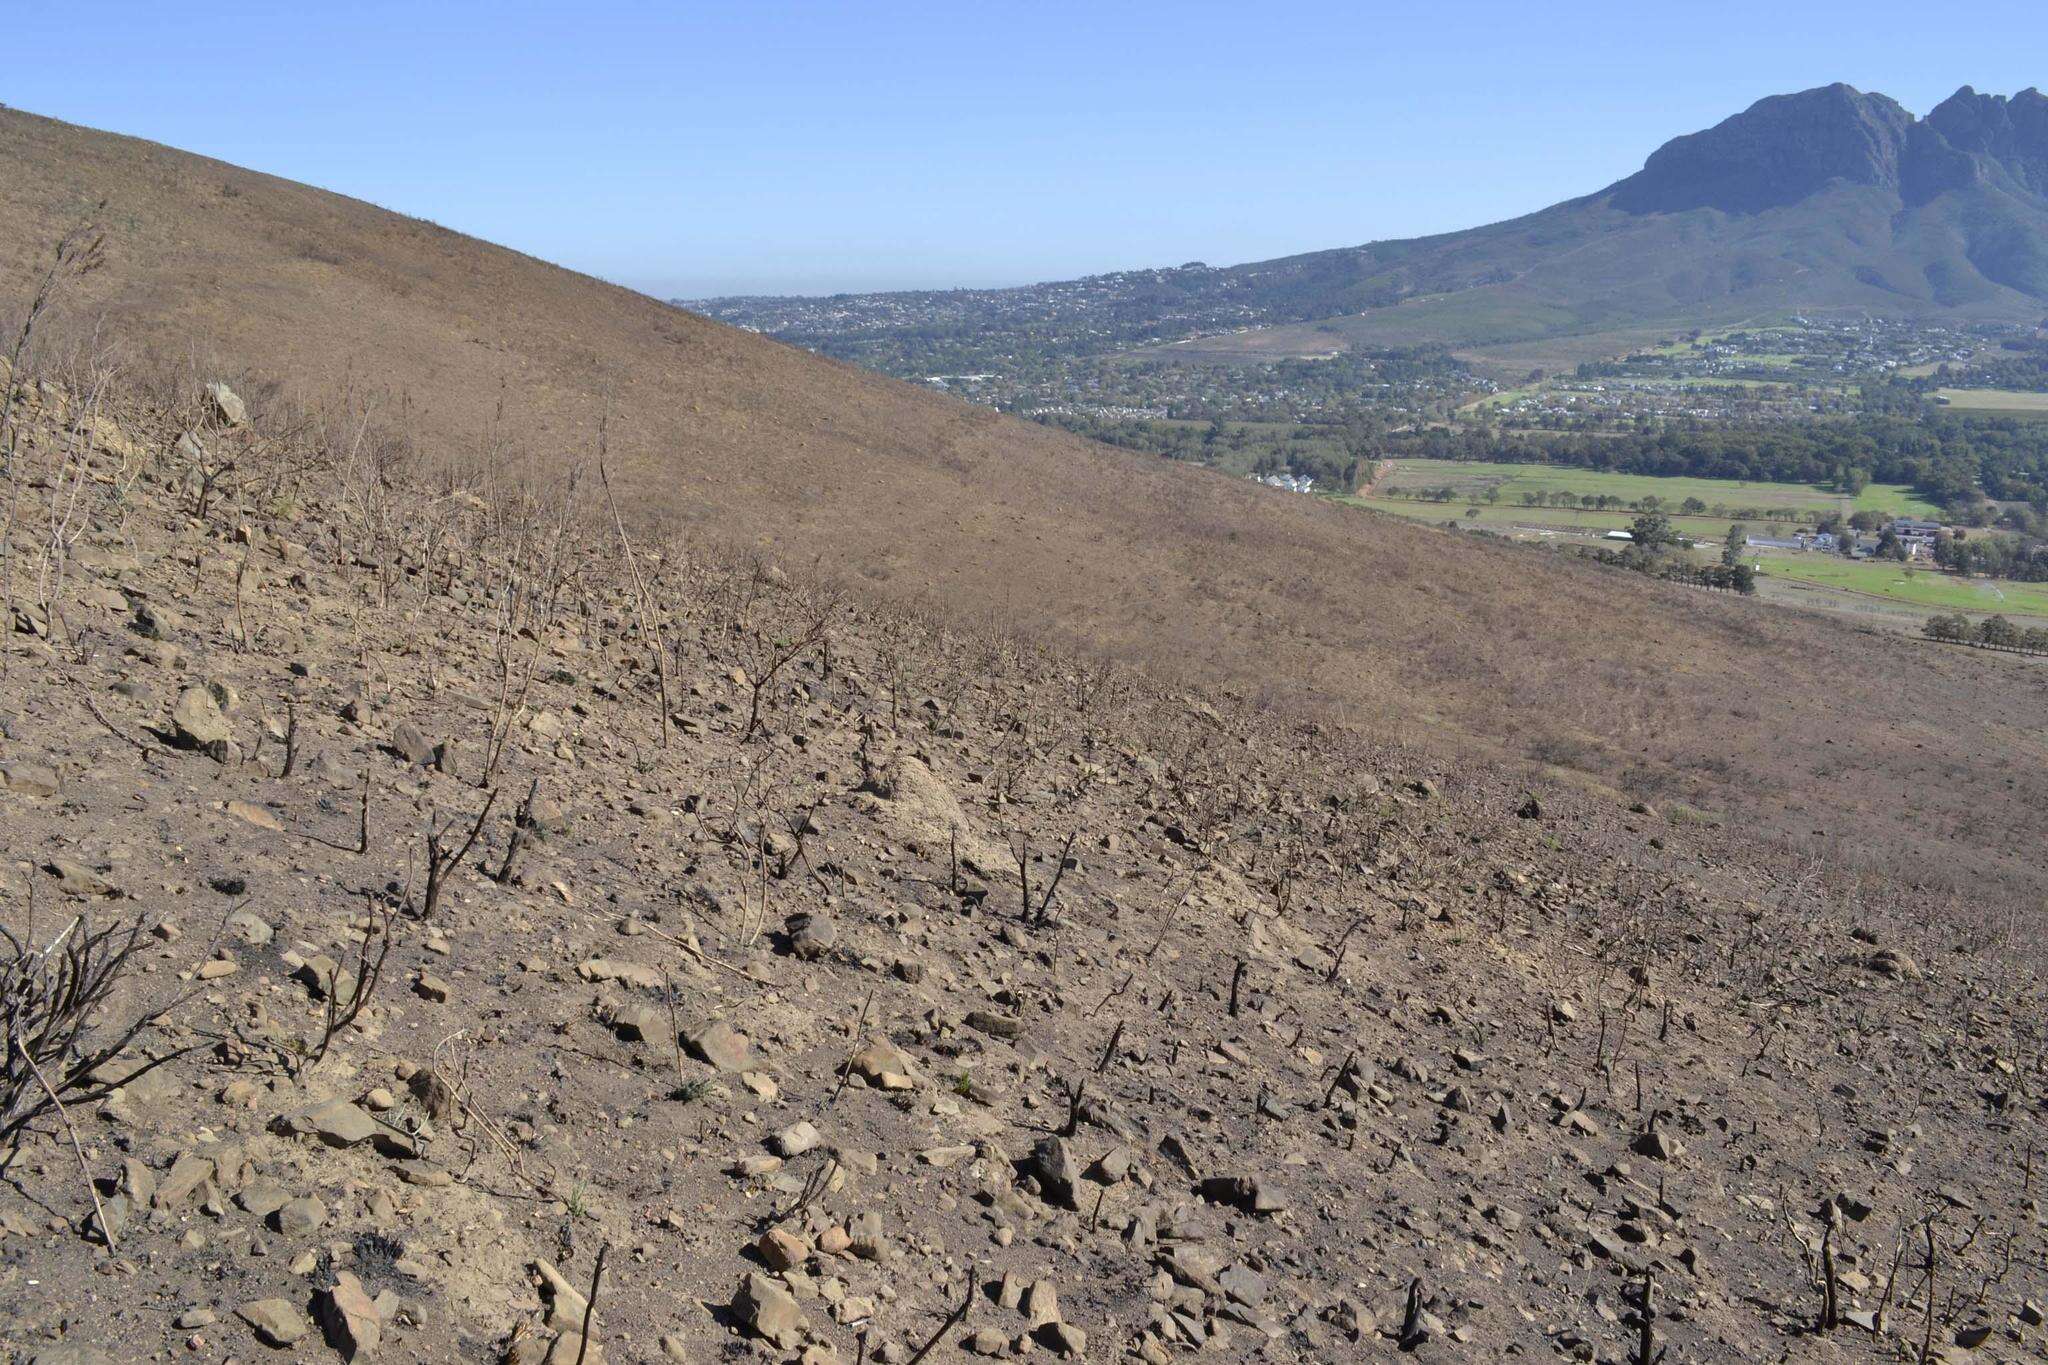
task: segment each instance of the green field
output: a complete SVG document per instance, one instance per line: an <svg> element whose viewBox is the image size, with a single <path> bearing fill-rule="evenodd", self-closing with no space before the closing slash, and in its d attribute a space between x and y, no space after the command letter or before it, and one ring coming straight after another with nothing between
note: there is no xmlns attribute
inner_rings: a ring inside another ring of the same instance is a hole
<svg viewBox="0 0 2048 1365"><path fill-rule="evenodd" d="M1488 487L1499 490L1492 510L1561 515L1564 509L1521 507L1523 493L1617 496L1629 503L1653 495L1662 500L1668 512L1692 496L1713 507L1773 509L1794 512L1875 510L1892 514L1935 515L1937 510L1902 486L1872 484L1854 499L1821 486L1614 473L1551 465L1402 459L1375 486L1372 504L1396 510L1387 504L1407 501L1379 496L1394 491L1450 487L1458 491L1451 503L1423 506L1439 510L1438 520L1459 514L1467 505L1480 505ZM1727 519L1718 521L1725 534Z"/></svg>
<svg viewBox="0 0 2048 1365"><path fill-rule="evenodd" d="M2006 413L2048 417L2048 393L1989 389L1962 389L1946 388L1937 391L1938 396L1950 406L1959 410Z"/></svg>
<svg viewBox="0 0 2048 1365"><path fill-rule="evenodd" d="M1906 604L1936 610L2048 617L2048 585L1964 578L1894 562L1849 560L1832 554L1768 554L1759 560L1764 575L1881 597Z"/></svg>
<svg viewBox="0 0 2048 1365"><path fill-rule="evenodd" d="M1496 505L1458 501L1439 503L1403 499L1346 497L1340 500L1393 515L1437 525L1454 520L1460 527L1476 527L1507 533L1536 529L1599 536L1610 530L1629 530L1637 514L1624 510L1592 510L1557 508L1528 508L1503 501ZM1717 543L1725 538L1733 520L1725 517L1673 515L1669 518L1676 529L1693 540ZM1763 534L1772 523L1753 520L1747 523L1757 534Z"/></svg>

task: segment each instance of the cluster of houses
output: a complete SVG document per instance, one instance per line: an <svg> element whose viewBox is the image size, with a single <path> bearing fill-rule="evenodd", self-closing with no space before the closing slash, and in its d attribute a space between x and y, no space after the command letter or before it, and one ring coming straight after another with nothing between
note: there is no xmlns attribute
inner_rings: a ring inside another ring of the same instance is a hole
<svg viewBox="0 0 2048 1365"><path fill-rule="evenodd" d="M1940 523L1919 518L1901 517L1890 522L1887 529L1901 542L1910 560L1933 560L1937 534L1944 528ZM1788 537L1748 536L1745 543L1750 547L1828 553L1844 553L1840 537L1833 533L1822 531L1799 531ZM1880 535L1862 532L1849 532L1854 541L1845 550L1853 558L1869 558L1876 554L1880 543Z"/></svg>
<svg viewBox="0 0 2048 1365"><path fill-rule="evenodd" d="M1298 493L1312 493L1316 491L1316 482L1314 477L1281 472L1253 476L1253 480L1267 486Z"/></svg>

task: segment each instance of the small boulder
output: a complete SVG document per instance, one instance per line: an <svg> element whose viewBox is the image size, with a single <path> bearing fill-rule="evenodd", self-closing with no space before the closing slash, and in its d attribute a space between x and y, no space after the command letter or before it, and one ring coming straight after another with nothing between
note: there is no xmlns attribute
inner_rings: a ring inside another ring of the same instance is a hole
<svg viewBox="0 0 2048 1365"><path fill-rule="evenodd" d="M1047 1202L1063 1208L1078 1209L1075 1190L1080 1178L1080 1170L1065 1140L1056 1135L1041 1138L1023 1164L1023 1173L1037 1181L1042 1195Z"/></svg>
<svg viewBox="0 0 2048 1365"><path fill-rule="evenodd" d="M685 1047L691 1055L722 1072L733 1072L747 1069L753 1061L751 1047L747 1039L722 1020L713 1020L686 1032L683 1039Z"/></svg>
<svg viewBox="0 0 2048 1365"><path fill-rule="evenodd" d="M815 1149L823 1142L822 1136L810 1121L803 1120L779 1132L772 1137L769 1145L776 1154L786 1159L795 1157Z"/></svg>
<svg viewBox="0 0 2048 1365"><path fill-rule="evenodd" d="M239 427L247 421L247 410L245 402L224 382L212 381L205 386L211 416L222 425L229 427Z"/></svg>
<svg viewBox="0 0 2048 1365"><path fill-rule="evenodd" d="M177 747L202 753L226 765L234 760L236 749L232 731L213 692L202 685L183 689L174 706L171 718L171 737Z"/></svg>
<svg viewBox="0 0 2048 1365"><path fill-rule="evenodd" d="M310 1325L302 1312L285 1298L268 1298L248 1303L236 1308L236 1315L249 1326L263 1343L280 1349L292 1346L308 1334Z"/></svg>
<svg viewBox="0 0 2048 1365"><path fill-rule="evenodd" d="M337 1274L334 1283L322 1291L316 1302L316 1312L328 1344L347 1361L373 1354L380 1343L383 1323L378 1307L355 1275L343 1270Z"/></svg>
<svg viewBox="0 0 2048 1365"><path fill-rule="evenodd" d="M775 1281L755 1271L744 1276L732 1306L735 1317L748 1331L784 1351L794 1350L804 1339L806 1328L805 1318L793 1296Z"/></svg>

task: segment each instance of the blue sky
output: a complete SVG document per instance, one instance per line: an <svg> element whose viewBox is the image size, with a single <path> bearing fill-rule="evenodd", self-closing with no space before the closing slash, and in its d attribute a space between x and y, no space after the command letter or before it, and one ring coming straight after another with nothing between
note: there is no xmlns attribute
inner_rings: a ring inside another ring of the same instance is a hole
<svg viewBox="0 0 2048 1365"><path fill-rule="evenodd" d="M1713 123L1762 96L1840 80L1890 94L1919 114L1964 83L2003 94L2048 81L2048 4L1979 0L1962 20L1922 1L1689 5L1059 3L440 3L43 3L11 7L0 103L156 140L350 194L664 296L1004 284L1197 259L1216 264L1471 226L1592 190L1628 173L1665 138Z"/></svg>

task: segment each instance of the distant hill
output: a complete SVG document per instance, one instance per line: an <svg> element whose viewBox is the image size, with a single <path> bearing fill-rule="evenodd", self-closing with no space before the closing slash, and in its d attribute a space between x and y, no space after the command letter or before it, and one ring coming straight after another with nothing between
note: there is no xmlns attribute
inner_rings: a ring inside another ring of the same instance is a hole
<svg viewBox="0 0 2048 1365"><path fill-rule="evenodd" d="M884 351L888 337L932 332L978 337L992 350L1063 327L1076 346L1114 347L1242 328L1328 320L1337 334L1380 342L1497 343L1652 326L1687 326L1803 311L1856 310L1884 315L2037 321L2048 309L2048 98L2032 88L2009 99L1964 88L1920 120L1889 98L1838 85L1765 99L1710 129L1665 143L1637 173L1596 193L1505 222L1451 234L1349 247L1224 268L1192 265L1009 290L849 296L827 301L739 298L693 304L710 315L851 359Z"/></svg>
<svg viewBox="0 0 2048 1365"><path fill-rule="evenodd" d="M1929 877L2038 895L2048 876L2027 853L2048 836L2048 745L2039 724L2048 675L1990 667L1976 651L1949 651L1426 527L1095 444L724 327L651 299L373 205L138 140L0 109L0 323L24 303L59 233L104 200L108 263L67 304L66 322L166 386L225 376L262 411L349 398L381 427L473 467L507 449L557 473L593 456L598 420L608 412L612 480L650 545L735 544L951 621L1001 624L1022 638L1075 644L1207 690L1221 688L1487 761L1539 759L1621 803L1638 798L1724 810L1748 832L1836 840L1858 856L1898 856Z"/></svg>

